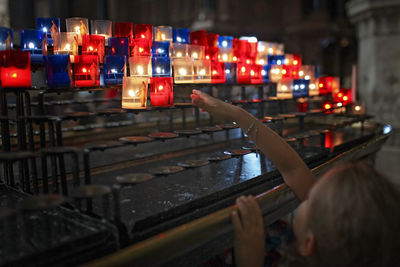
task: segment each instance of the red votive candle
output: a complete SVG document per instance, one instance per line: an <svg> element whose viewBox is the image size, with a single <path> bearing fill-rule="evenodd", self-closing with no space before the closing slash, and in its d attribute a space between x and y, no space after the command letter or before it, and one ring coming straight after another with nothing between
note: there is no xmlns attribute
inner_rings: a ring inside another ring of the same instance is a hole
<svg viewBox="0 0 400 267"><path fill-rule="evenodd" d="M2 87L31 87L31 69L30 55L28 51L14 50L7 50L5 51L0 51L0 81Z"/></svg>
<svg viewBox="0 0 400 267"><path fill-rule="evenodd" d="M97 55L99 58L99 62L103 64L103 60L105 53L105 37L100 35L83 35L82 40L82 54L85 55Z"/></svg>
<svg viewBox="0 0 400 267"><path fill-rule="evenodd" d="M223 62L212 61L211 64L211 83L215 84L220 83L225 83L225 63Z"/></svg>
<svg viewBox="0 0 400 267"><path fill-rule="evenodd" d="M150 101L152 106L166 107L174 105L173 104L173 81L172 77L152 77L150 80Z"/></svg>
<svg viewBox="0 0 400 267"><path fill-rule="evenodd" d="M79 56L75 56L74 73L74 83L76 87L80 87L99 86L100 84L100 77L98 61L98 56L92 55L83 55Z"/></svg>
<svg viewBox="0 0 400 267"><path fill-rule="evenodd" d="M198 30L200 31L196 31L190 32L191 45L192 44L206 46L208 45L207 36L207 34L205 30Z"/></svg>

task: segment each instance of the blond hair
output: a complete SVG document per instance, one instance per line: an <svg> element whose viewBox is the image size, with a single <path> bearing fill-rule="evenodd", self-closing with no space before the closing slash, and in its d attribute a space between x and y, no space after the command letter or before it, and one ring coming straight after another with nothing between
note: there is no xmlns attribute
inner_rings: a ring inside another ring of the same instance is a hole
<svg viewBox="0 0 400 267"><path fill-rule="evenodd" d="M400 266L400 197L398 189L384 177L365 162L358 161L347 163L332 169L319 182L318 189L310 200L310 206L307 224L315 235L316 247L315 252L309 262L320 267L345 267Z"/></svg>

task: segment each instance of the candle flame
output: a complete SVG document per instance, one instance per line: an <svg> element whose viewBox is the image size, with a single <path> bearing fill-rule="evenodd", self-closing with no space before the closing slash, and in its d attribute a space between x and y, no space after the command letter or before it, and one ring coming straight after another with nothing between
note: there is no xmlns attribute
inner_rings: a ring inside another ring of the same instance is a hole
<svg viewBox="0 0 400 267"><path fill-rule="evenodd" d="M193 53L192 54L193 59L194 58L198 58L198 54L195 52Z"/></svg>
<svg viewBox="0 0 400 267"><path fill-rule="evenodd" d="M182 53L179 52L175 55L178 57L182 57Z"/></svg>
<svg viewBox="0 0 400 267"><path fill-rule="evenodd" d="M136 95L135 91L131 89L131 90L128 91L128 95L131 97L135 97Z"/></svg>
<svg viewBox="0 0 400 267"><path fill-rule="evenodd" d="M247 70L246 69L243 65L241 68L241 72L243 73Z"/></svg>
<svg viewBox="0 0 400 267"><path fill-rule="evenodd" d="M360 111L361 110L361 106L357 105L356 107L355 105L355 111Z"/></svg>
<svg viewBox="0 0 400 267"><path fill-rule="evenodd" d="M311 84L310 83L309 88L313 90L313 88L314 90L316 86L315 85L315 84Z"/></svg>
<svg viewBox="0 0 400 267"><path fill-rule="evenodd" d="M85 73L87 72L87 69L86 68L82 68L82 72Z"/></svg>
<svg viewBox="0 0 400 267"><path fill-rule="evenodd" d="M250 74L252 75L250 76L254 76L255 74L254 70L251 70Z"/></svg>
<svg viewBox="0 0 400 267"><path fill-rule="evenodd" d="M199 75L205 75L206 73L205 69L201 69L199 73L201 74Z"/></svg>
<svg viewBox="0 0 400 267"><path fill-rule="evenodd" d="M80 27L78 26L75 27L75 32L78 34L80 34Z"/></svg>
<svg viewBox="0 0 400 267"><path fill-rule="evenodd" d="M179 70L179 74L182 75L186 75L187 73L186 69L184 68L180 68Z"/></svg>
<svg viewBox="0 0 400 267"><path fill-rule="evenodd" d="M17 78L17 73L12 73L11 76L13 78Z"/></svg>
<svg viewBox="0 0 400 267"><path fill-rule="evenodd" d="M223 54L222 57L223 61L227 61L228 59L228 55L227 54Z"/></svg>
<svg viewBox="0 0 400 267"><path fill-rule="evenodd" d="M299 71L299 76L303 77L302 76L304 75L304 71Z"/></svg>
<svg viewBox="0 0 400 267"><path fill-rule="evenodd" d="M163 85L159 85L158 89L159 91L163 90Z"/></svg>
<svg viewBox="0 0 400 267"><path fill-rule="evenodd" d="M142 66L138 66L137 69L137 71L139 75L143 75L144 71L143 67Z"/></svg>

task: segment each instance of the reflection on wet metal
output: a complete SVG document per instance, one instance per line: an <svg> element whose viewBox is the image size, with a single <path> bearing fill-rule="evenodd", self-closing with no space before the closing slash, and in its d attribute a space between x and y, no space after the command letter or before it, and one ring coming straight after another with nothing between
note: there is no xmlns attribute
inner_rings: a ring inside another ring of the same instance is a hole
<svg viewBox="0 0 400 267"><path fill-rule="evenodd" d="M253 151L246 149L242 149L240 150L236 150L224 151L224 153L232 156L242 156L250 153Z"/></svg>
<svg viewBox="0 0 400 267"><path fill-rule="evenodd" d="M124 143L135 144L140 143L144 143L152 141L153 139L149 137L145 136L126 136L128 137L123 137L119 138L119 142L120 141Z"/></svg>
<svg viewBox="0 0 400 267"><path fill-rule="evenodd" d="M166 175L176 173L184 170L184 168L179 166L163 166L159 167L153 168L149 170L150 173L156 175Z"/></svg>
<svg viewBox="0 0 400 267"><path fill-rule="evenodd" d="M186 168L191 168L204 166L209 164L209 161L207 160L186 160L188 161L179 162L178 165L179 166Z"/></svg>
<svg viewBox="0 0 400 267"><path fill-rule="evenodd" d="M175 133L165 132L159 132L155 133L152 133L148 135L149 137L157 139L170 139L178 137L179 135Z"/></svg>

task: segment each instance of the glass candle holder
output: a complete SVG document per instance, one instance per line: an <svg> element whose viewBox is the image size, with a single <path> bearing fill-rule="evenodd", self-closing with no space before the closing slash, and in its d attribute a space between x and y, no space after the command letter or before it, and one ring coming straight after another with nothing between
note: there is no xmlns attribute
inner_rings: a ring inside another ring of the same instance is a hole
<svg viewBox="0 0 400 267"><path fill-rule="evenodd" d="M207 43L209 47L218 47L218 44L219 34L213 33L207 33Z"/></svg>
<svg viewBox="0 0 400 267"><path fill-rule="evenodd" d="M309 80L301 79L294 79L292 83L293 95L294 98L305 97L306 97L310 94L308 94L309 90L309 85L310 81Z"/></svg>
<svg viewBox="0 0 400 267"><path fill-rule="evenodd" d="M234 40L233 36L219 36L218 39L218 47L223 48L232 48L233 46L233 38Z"/></svg>
<svg viewBox="0 0 400 267"><path fill-rule="evenodd" d="M129 58L130 74L131 77L150 77L152 76L151 57L149 56L134 56L136 57L131 57Z"/></svg>
<svg viewBox="0 0 400 267"><path fill-rule="evenodd" d="M333 102L342 104L342 106L345 106L352 103L352 94L351 89L341 88L340 89L333 93Z"/></svg>
<svg viewBox="0 0 400 267"><path fill-rule="evenodd" d="M319 94L319 79L317 78L313 79L312 78L309 82L308 90L309 89L308 95L311 96L318 96Z"/></svg>
<svg viewBox="0 0 400 267"><path fill-rule="evenodd" d="M302 62L301 57L301 55L297 54L285 54L284 57L284 65L300 66Z"/></svg>
<svg viewBox="0 0 400 267"><path fill-rule="evenodd" d="M108 38L112 37L112 21L108 20L91 20L91 34L103 36L106 41L107 42L108 42Z"/></svg>
<svg viewBox="0 0 400 267"><path fill-rule="evenodd" d="M30 52L31 62L35 64L40 64L44 62L44 60L42 51L43 49L46 54L47 52L47 43L40 43L39 40L39 31L35 29L25 29L20 31L20 41L21 41L20 45L22 50Z"/></svg>
<svg viewBox="0 0 400 267"><path fill-rule="evenodd" d="M214 61L218 61L219 57L219 48L217 47L209 47L209 46L205 48L205 59L208 60Z"/></svg>
<svg viewBox="0 0 400 267"><path fill-rule="evenodd" d="M108 39L109 48L108 49L108 55L115 55L129 57L129 39L125 37L112 37Z"/></svg>
<svg viewBox="0 0 400 267"><path fill-rule="evenodd" d="M231 84L235 84L236 82L236 70L237 64L235 63L225 63L225 75L226 83Z"/></svg>
<svg viewBox="0 0 400 267"><path fill-rule="evenodd" d="M269 83L270 81L269 77L270 69L271 68L270 65L263 65L262 68L261 72L262 78L262 82L265 83Z"/></svg>
<svg viewBox="0 0 400 267"><path fill-rule="evenodd" d="M253 64L251 65L250 76L250 83L253 84L261 84L263 82L262 69L262 65Z"/></svg>
<svg viewBox="0 0 400 267"><path fill-rule="evenodd" d="M290 65L282 65L281 74L282 72L282 79L286 80L293 79L299 79L298 68L298 66Z"/></svg>
<svg viewBox="0 0 400 267"><path fill-rule="evenodd" d="M211 62L208 60L197 60L193 62L193 70L194 74L193 77L194 83L211 83Z"/></svg>
<svg viewBox="0 0 400 267"><path fill-rule="evenodd" d="M268 55L266 54L257 54L256 59L256 64L261 65L267 65L268 63Z"/></svg>
<svg viewBox="0 0 400 267"><path fill-rule="evenodd" d="M193 73L193 61L190 59L175 59L174 62L173 67L174 79L174 83L193 83L193 78L194 80Z"/></svg>
<svg viewBox="0 0 400 267"><path fill-rule="evenodd" d="M82 54L85 55L97 55L99 58L99 62L103 64L103 60L105 53L105 37L101 35L91 35L87 34L82 37Z"/></svg>
<svg viewBox="0 0 400 267"><path fill-rule="evenodd" d="M204 58L205 51L205 47L200 45L189 45L189 54L191 59L196 60L203 60Z"/></svg>
<svg viewBox="0 0 400 267"><path fill-rule="evenodd" d="M207 38L207 34L205 30L200 30L198 31L194 31L190 32L190 36L191 44L196 45L207 46L208 44Z"/></svg>
<svg viewBox="0 0 400 267"><path fill-rule="evenodd" d="M319 80L319 95L325 95L330 94L334 91L339 89L340 87L339 77L328 76L324 76L326 77L320 77Z"/></svg>
<svg viewBox="0 0 400 267"><path fill-rule="evenodd" d="M55 52L57 54L65 54L74 55L74 56L78 55L78 51L79 47L78 42L78 36L76 33L72 32L61 32L58 34L60 40L59 45L58 47L54 46Z"/></svg>
<svg viewBox="0 0 400 267"><path fill-rule="evenodd" d="M69 55L50 55L45 57L46 67L46 76L47 86L51 88L64 87L71 87L71 73L72 69L71 68L69 59Z"/></svg>
<svg viewBox="0 0 400 267"><path fill-rule="evenodd" d="M274 54L277 55L283 55L284 53L284 44L278 43L276 43L275 46L275 50Z"/></svg>
<svg viewBox="0 0 400 267"><path fill-rule="evenodd" d="M211 83L215 84L224 83L225 83L225 62L211 61Z"/></svg>
<svg viewBox="0 0 400 267"><path fill-rule="evenodd" d="M122 84L122 80L125 72L125 64L126 56L110 55L104 57L104 84L107 85L111 85Z"/></svg>
<svg viewBox="0 0 400 267"><path fill-rule="evenodd" d="M50 17L42 17L40 18L36 18L36 25L37 29L40 33L39 36L39 42L42 42L43 38L43 34L46 34L47 38L47 44L49 45L53 45L53 41L57 38L58 34L60 31L60 18Z"/></svg>
<svg viewBox="0 0 400 267"><path fill-rule="evenodd" d="M258 41L257 46L257 52L259 56L266 55L268 55L268 42L262 41Z"/></svg>
<svg viewBox="0 0 400 267"><path fill-rule="evenodd" d="M75 56L74 73L74 83L75 87L81 87L100 86L100 74L99 69L98 56L94 55L82 55L78 56Z"/></svg>
<svg viewBox="0 0 400 267"><path fill-rule="evenodd" d="M224 62L233 62L233 52L232 48L219 48L219 53L218 60Z"/></svg>
<svg viewBox="0 0 400 267"><path fill-rule="evenodd" d="M134 37L133 32L133 23L129 22L115 22L114 25L114 37L120 37L129 38L129 40L133 40Z"/></svg>
<svg viewBox="0 0 400 267"><path fill-rule="evenodd" d="M250 74L251 70L251 66L252 65L240 62L238 63L237 64L237 76L236 74L238 84L250 84L251 81L249 80L251 79Z"/></svg>
<svg viewBox="0 0 400 267"><path fill-rule="evenodd" d="M276 83L280 81L282 78L282 65L272 65L270 69L269 76L270 82Z"/></svg>
<svg viewBox="0 0 400 267"><path fill-rule="evenodd" d="M5 51L0 51L0 77L1 87L31 87L31 65L29 52L25 51L17 50L7 50Z"/></svg>
<svg viewBox="0 0 400 267"><path fill-rule="evenodd" d="M187 58L188 56L189 45L188 44L180 43L173 43L172 48L172 50L171 57L175 59L175 58L179 59L180 58Z"/></svg>
<svg viewBox="0 0 400 267"><path fill-rule="evenodd" d="M141 39L135 39L134 43L135 41L133 52L133 56L151 56L151 48L152 42L147 41L149 40Z"/></svg>
<svg viewBox="0 0 400 267"><path fill-rule="evenodd" d="M1 27L0 28L0 50L9 50L13 48L13 30L9 28Z"/></svg>
<svg viewBox="0 0 400 267"><path fill-rule="evenodd" d="M189 38L190 34L190 30L186 28L174 28L173 31L173 41L174 43L178 43L189 44L190 42Z"/></svg>
<svg viewBox="0 0 400 267"><path fill-rule="evenodd" d="M311 65L301 65L299 69L299 78L302 79L311 80L315 78L315 67Z"/></svg>
<svg viewBox="0 0 400 267"><path fill-rule="evenodd" d="M122 108L127 109L146 109L147 105L148 78L144 77L123 77L122 94Z"/></svg>
<svg viewBox="0 0 400 267"><path fill-rule="evenodd" d="M154 41L164 41L171 42L173 41L173 37L172 28L171 26L155 26L154 28L153 26L153 31Z"/></svg>
<svg viewBox="0 0 400 267"><path fill-rule="evenodd" d="M282 65L284 64L285 56L283 55L269 55L268 58L268 65Z"/></svg>
<svg viewBox="0 0 400 267"><path fill-rule="evenodd" d="M151 47L151 43L153 40L153 26L149 24L136 24L135 26L134 24L135 34L135 40L147 40L147 43L148 41Z"/></svg>
<svg viewBox="0 0 400 267"><path fill-rule="evenodd" d="M152 76L155 77L170 77L171 75L171 61L169 57L152 57Z"/></svg>
<svg viewBox="0 0 400 267"><path fill-rule="evenodd" d="M168 107L173 105L173 81L172 77L153 77L150 81L150 101L152 106Z"/></svg>
<svg viewBox="0 0 400 267"><path fill-rule="evenodd" d="M66 28L67 32L73 32L77 34L78 42L79 45L82 45L82 36L88 34L89 34L89 30L88 19L86 18L76 17L72 17L74 18L67 18L66 21Z"/></svg>
<svg viewBox="0 0 400 267"><path fill-rule="evenodd" d="M280 81L279 83L278 81L277 88L276 97L278 97L280 99L290 99L293 97L292 88L292 81Z"/></svg>
<svg viewBox="0 0 400 267"><path fill-rule="evenodd" d="M166 41L153 41L152 48L152 56L155 57L169 57L170 53L170 42Z"/></svg>

